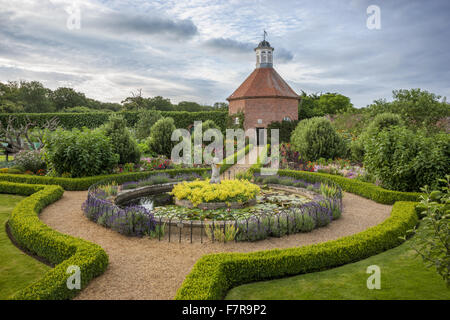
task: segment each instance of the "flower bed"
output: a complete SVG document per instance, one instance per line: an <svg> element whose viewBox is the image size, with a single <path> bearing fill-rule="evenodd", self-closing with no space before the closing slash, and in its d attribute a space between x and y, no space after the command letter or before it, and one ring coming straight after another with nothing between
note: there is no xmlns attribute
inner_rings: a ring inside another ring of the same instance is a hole
<svg viewBox="0 0 450 320"><path fill-rule="evenodd" d="M183 182L177 185L173 188L172 193L176 198L178 200L188 200L195 207L201 203L236 202L240 203L247 202L255 198L260 191L259 187L245 180L224 180L217 184L210 184L208 179L205 181Z"/></svg>

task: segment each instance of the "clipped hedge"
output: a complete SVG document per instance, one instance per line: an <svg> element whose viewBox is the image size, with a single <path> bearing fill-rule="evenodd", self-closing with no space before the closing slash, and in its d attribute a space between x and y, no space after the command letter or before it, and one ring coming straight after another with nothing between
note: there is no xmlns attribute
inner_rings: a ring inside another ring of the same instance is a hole
<svg viewBox="0 0 450 320"><path fill-rule="evenodd" d="M399 237L404 235L407 231L417 224L418 220L415 210L415 202L397 202L393 207L390 217L380 224L360 233L324 243L295 248L270 250L251 253L223 253L206 255L199 259L177 292L175 299L186 300L222 299L231 288L246 283L283 277L324 270L364 259L399 245L402 241Z"/></svg>
<svg viewBox="0 0 450 320"><path fill-rule="evenodd" d="M108 265L108 257L106 253L100 246L81 239L59 233L41 222L38 215L43 208L61 198L64 191L60 186L31 185L5 182L0 182L0 193L30 195L20 202L13 210L8 223L12 235L19 245L44 258L56 266L45 274L42 278L16 293L10 298L20 300L69 299L77 295L81 291L76 289L71 290L67 288L67 279L71 274L67 274L68 267L74 265L80 267L81 277L81 289L87 286L91 279L103 273Z"/></svg>
<svg viewBox="0 0 450 320"><path fill-rule="evenodd" d="M206 255L199 259L177 292L175 299L183 300L196 299L222 299L230 288L246 283L283 277L323 270L358 261L387 250L399 245L403 240L399 238L405 235L406 231L418 224L418 217L415 208L418 202L404 201L409 200L417 201L419 194L390 191L367 183L327 174L284 170L278 170L279 175L290 176L314 182L331 180L336 182L346 191L361 195L380 203L390 204L394 203L390 217L380 224L357 234L341 238L333 241L301 247L269 250L250 253L223 253Z"/></svg>
<svg viewBox="0 0 450 320"><path fill-rule="evenodd" d="M422 193L410 192L405 192L389 190L379 187L373 184L343 177L342 176L323 173L308 172L304 171L282 170L278 170L278 174L284 176L289 176L313 182L320 182L330 180L340 185L343 190L372 200L378 203L391 205L398 201L419 201L419 197Z"/></svg>
<svg viewBox="0 0 450 320"><path fill-rule="evenodd" d="M0 121L5 125L10 116L14 117L16 125L25 124L27 117L32 121L40 125L44 124L48 120L56 116L59 120L60 125L66 129L79 128L85 127L90 128L96 128L107 122L111 112L95 112L91 113L10 113L12 114L4 113L0 114ZM197 112L173 111L161 111L161 115L164 117L170 117L174 119L176 128L186 128L195 122L193 121L200 121L212 120L219 125L221 129L225 130L225 126L228 119L228 112L219 111ZM127 121L128 126L135 126L139 118L139 112L121 112Z"/></svg>
<svg viewBox="0 0 450 320"><path fill-rule="evenodd" d="M182 169L174 169L160 170L136 172L116 174L79 178L67 178L57 177L39 176L20 174L0 174L0 181L3 181L32 184L55 185L62 186L64 190L73 191L87 190L94 183L104 180L106 182L111 181L115 181L118 183L142 179L155 174L163 172L173 176L182 173L196 173L201 174L210 170L209 168L186 168Z"/></svg>

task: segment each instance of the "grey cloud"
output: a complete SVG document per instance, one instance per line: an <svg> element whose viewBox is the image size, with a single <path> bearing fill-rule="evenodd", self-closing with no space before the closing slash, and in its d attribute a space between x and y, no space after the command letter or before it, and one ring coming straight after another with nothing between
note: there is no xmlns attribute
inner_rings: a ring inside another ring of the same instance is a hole
<svg viewBox="0 0 450 320"><path fill-rule="evenodd" d="M275 61L286 62L292 61L294 57L294 55L289 51L283 48L279 48L274 50L274 55Z"/></svg>
<svg viewBox="0 0 450 320"><path fill-rule="evenodd" d="M247 53L255 48L255 44L241 42L239 41L227 38L213 38L206 41L205 40L205 45L210 48L222 50L223 49L231 50L235 52L242 53Z"/></svg>
<svg viewBox="0 0 450 320"><path fill-rule="evenodd" d="M205 46L213 49L222 50L226 49L236 53L246 54L253 51L253 49L258 45L255 43L243 42L227 38L213 38L204 42ZM281 47L279 48L275 48L274 54L275 58L275 62L287 62L293 60L294 55L288 50Z"/></svg>
<svg viewBox="0 0 450 320"><path fill-rule="evenodd" d="M87 27L102 28L119 33L119 35L134 34L146 35L163 34L168 34L177 37L185 37L189 38L197 34L198 32L196 25L189 19L177 20L151 15L138 15L119 13L112 13L99 16L88 16L84 23Z"/></svg>

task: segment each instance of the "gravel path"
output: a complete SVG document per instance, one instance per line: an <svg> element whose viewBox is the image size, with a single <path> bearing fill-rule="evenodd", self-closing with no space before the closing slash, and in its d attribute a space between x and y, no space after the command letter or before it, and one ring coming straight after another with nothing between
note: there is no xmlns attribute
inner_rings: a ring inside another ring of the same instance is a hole
<svg viewBox="0 0 450 320"><path fill-rule="evenodd" d="M247 242L231 243L183 243L163 241L160 242L156 239L127 237L89 221L83 214L80 208L87 196L87 191L73 192L66 191L61 199L43 210L40 217L44 223L61 232L97 243L103 247L109 256L110 264L106 272L91 282L80 294L76 299L172 299L180 285L195 263L202 255L217 252L248 252L276 248L285 248L305 245L327 241L360 232L385 220L390 214L391 206L383 205L349 193L344 193L344 211L341 218L322 228L316 229L309 233L296 234L280 238L273 238L252 243Z"/></svg>

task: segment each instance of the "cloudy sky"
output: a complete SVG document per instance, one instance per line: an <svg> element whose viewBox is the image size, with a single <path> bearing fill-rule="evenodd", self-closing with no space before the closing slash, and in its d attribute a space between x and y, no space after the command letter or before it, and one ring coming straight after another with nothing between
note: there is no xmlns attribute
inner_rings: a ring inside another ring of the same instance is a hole
<svg viewBox="0 0 450 320"><path fill-rule="evenodd" d="M274 48L274 67L297 93L339 92L350 97L355 106L362 107L379 98L391 99L391 91L395 89L419 87L450 98L450 0L341 0L337 1L233 0L226 1L204 0L75 0L0 0L0 81L15 80L39 80L52 89L62 86L71 86L90 97L105 101L119 102L140 88L145 96L165 96L176 102L187 100L207 104L225 100L252 71L255 65L254 48L261 39L264 28L268 33L268 40ZM376 4L380 9L381 29L367 29L367 7Z"/></svg>

